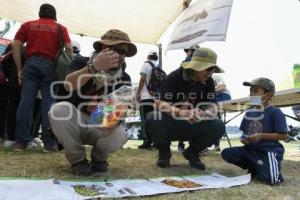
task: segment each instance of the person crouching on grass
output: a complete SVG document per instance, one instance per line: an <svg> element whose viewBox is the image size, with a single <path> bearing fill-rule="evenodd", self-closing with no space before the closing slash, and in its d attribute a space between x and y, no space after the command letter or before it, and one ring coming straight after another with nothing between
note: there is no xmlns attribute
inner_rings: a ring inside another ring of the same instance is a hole
<svg viewBox="0 0 300 200"><path fill-rule="evenodd" d="M185 159L189 161L189 165L194 168L201 170L205 170L205 166L201 161L199 157L200 152L213 144L220 139L225 131L225 127L223 122L217 118L216 112L215 89L214 81L211 77L213 73L217 73L224 72L221 68L217 66L217 54L212 50L208 48L199 48L194 51L191 61L182 63L181 67L172 72L167 76L160 89L160 99L155 100L156 111L148 113L146 120L146 128L151 136L155 145L157 146L159 155L156 165L162 168L170 167L171 152L170 145L172 141L189 141L189 147L182 152ZM161 116L159 119L157 116Z"/></svg>
<svg viewBox="0 0 300 200"><path fill-rule="evenodd" d="M257 78L250 82L244 82L243 85L250 86L250 103L257 105L258 104L257 99L261 99L261 105L247 111L241 123L240 129L243 133L240 140L245 146L227 148L222 151L222 156L224 160L240 167L243 169L247 169L251 176L265 183L273 185L283 182L283 178L281 174L281 162L283 159L284 149L283 145L279 143L279 140L285 140L287 136L287 126L285 116L279 108L270 105L270 101L275 93L275 87L274 82L266 78Z"/></svg>

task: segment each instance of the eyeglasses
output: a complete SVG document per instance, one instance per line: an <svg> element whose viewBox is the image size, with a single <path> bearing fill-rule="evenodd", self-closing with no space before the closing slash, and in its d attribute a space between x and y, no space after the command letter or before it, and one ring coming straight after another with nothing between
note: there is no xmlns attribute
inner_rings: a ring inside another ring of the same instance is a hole
<svg viewBox="0 0 300 200"><path fill-rule="evenodd" d="M117 45L115 46L111 46L110 49L116 52L120 55L124 55L127 54L128 50L123 48L122 46Z"/></svg>

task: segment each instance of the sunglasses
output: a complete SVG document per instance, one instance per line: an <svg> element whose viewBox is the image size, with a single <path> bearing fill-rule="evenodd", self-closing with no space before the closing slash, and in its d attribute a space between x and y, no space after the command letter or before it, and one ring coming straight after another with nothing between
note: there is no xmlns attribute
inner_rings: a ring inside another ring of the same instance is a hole
<svg viewBox="0 0 300 200"><path fill-rule="evenodd" d="M109 48L112 50L116 52L120 55L126 55L128 52L129 51L125 49L121 46L115 45L117 46L110 46Z"/></svg>

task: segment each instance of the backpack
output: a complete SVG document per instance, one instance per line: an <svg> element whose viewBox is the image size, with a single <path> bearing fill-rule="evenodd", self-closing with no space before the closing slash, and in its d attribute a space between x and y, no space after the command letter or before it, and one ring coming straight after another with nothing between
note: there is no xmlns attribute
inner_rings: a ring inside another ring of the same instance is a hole
<svg viewBox="0 0 300 200"><path fill-rule="evenodd" d="M155 67L153 63L148 61L144 62L150 64L152 68L148 85L146 82L146 85L147 89L151 95L153 95L159 93L162 82L164 81L167 75L161 68L157 67Z"/></svg>

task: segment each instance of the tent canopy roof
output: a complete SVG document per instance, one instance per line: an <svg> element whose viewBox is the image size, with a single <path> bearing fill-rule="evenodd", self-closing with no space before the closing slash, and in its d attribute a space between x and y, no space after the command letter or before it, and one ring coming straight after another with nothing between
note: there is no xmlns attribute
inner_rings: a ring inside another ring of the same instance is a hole
<svg viewBox="0 0 300 200"><path fill-rule="evenodd" d="M57 14L57 21L67 27L70 33L81 34L86 36L99 37L108 30L113 28L122 30L128 34L133 42L153 44L157 43L161 35L166 29L176 18L180 14L183 9L183 2L186 0L82 0L32 0L28 1L20 0L0 0L0 18L10 19L21 22L37 19L40 5L44 3L50 3L56 8Z"/></svg>

